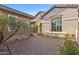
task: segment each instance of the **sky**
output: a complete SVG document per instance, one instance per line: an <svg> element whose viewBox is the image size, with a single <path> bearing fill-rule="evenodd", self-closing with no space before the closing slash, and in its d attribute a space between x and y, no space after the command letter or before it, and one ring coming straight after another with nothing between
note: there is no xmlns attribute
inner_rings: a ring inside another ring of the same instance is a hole
<svg viewBox="0 0 79 59"><path fill-rule="evenodd" d="M55 6L52 4L6 4L4 5L12 8L26 13L34 16L40 11L45 11L49 10L52 6Z"/></svg>

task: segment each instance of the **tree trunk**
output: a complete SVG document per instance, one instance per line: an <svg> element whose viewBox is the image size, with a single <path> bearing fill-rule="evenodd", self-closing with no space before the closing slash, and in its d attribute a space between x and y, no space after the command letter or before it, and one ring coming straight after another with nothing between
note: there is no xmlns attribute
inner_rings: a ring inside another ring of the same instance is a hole
<svg viewBox="0 0 79 59"><path fill-rule="evenodd" d="M4 37L3 32L0 32L0 43L3 41Z"/></svg>
<svg viewBox="0 0 79 59"><path fill-rule="evenodd" d="M1 46L3 44L13 36L18 32L18 28L16 31L6 38L4 39L3 40L0 44Z"/></svg>
<svg viewBox="0 0 79 59"><path fill-rule="evenodd" d="M4 26L2 25L0 32L0 44L2 42L4 38L4 33L3 35L4 30Z"/></svg>

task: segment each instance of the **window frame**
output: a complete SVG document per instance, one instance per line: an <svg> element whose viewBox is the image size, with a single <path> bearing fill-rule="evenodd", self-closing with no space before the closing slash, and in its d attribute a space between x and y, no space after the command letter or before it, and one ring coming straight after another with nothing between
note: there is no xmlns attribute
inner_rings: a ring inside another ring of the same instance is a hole
<svg viewBox="0 0 79 59"><path fill-rule="evenodd" d="M60 32L62 32L62 18L60 17L52 19L51 20L51 31ZM61 25L57 26L57 19L59 21L60 19L60 24ZM55 30L52 28L54 28L53 25L53 21L54 21L56 25L55 26Z"/></svg>

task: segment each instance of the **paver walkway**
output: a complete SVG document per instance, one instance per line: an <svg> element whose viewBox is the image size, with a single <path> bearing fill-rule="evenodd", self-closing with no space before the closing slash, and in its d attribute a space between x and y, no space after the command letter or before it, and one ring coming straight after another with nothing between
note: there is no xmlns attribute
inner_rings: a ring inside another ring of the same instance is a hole
<svg viewBox="0 0 79 59"><path fill-rule="evenodd" d="M9 43L8 44L12 54L15 55L52 55L57 54L57 51L60 44L62 44L63 40L64 39L59 39L47 37L44 37L36 35L37 36L32 36L28 39L19 40L15 40Z"/></svg>

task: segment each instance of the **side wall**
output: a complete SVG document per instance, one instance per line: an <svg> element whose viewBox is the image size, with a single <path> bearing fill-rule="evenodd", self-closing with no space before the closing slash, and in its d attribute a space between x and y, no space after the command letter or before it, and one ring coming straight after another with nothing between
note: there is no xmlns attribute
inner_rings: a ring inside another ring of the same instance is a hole
<svg viewBox="0 0 79 59"><path fill-rule="evenodd" d="M39 34L42 30L40 32L40 28L41 30L42 28L41 29L42 25L40 27L40 25L42 22L41 16L45 13L44 12L40 12L36 17L36 23L38 26L38 32Z"/></svg>
<svg viewBox="0 0 79 59"><path fill-rule="evenodd" d="M54 9L53 10L43 17L42 26L43 26L42 29L43 31L41 32L51 32L51 17L56 16L57 16L61 15L62 21L62 32L65 32L76 35L77 30L78 26L77 28L78 24L78 18L77 20L78 16L77 8L56 8Z"/></svg>
<svg viewBox="0 0 79 59"><path fill-rule="evenodd" d="M42 20L42 32L48 32L52 29L50 29L51 26L51 22L50 21Z"/></svg>
<svg viewBox="0 0 79 59"><path fill-rule="evenodd" d="M75 9L73 8L68 8L70 9L66 9L63 13L62 20L62 31L65 32L70 33L75 35L76 33L77 28L78 24L78 19L77 21L78 15L76 7Z"/></svg>
<svg viewBox="0 0 79 59"><path fill-rule="evenodd" d="M43 21L44 19L43 24L43 32L50 32L51 30L51 17L54 16L58 15L59 14L66 9L64 8L54 8L53 10L48 13L48 14L43 17Z"/></svg>

